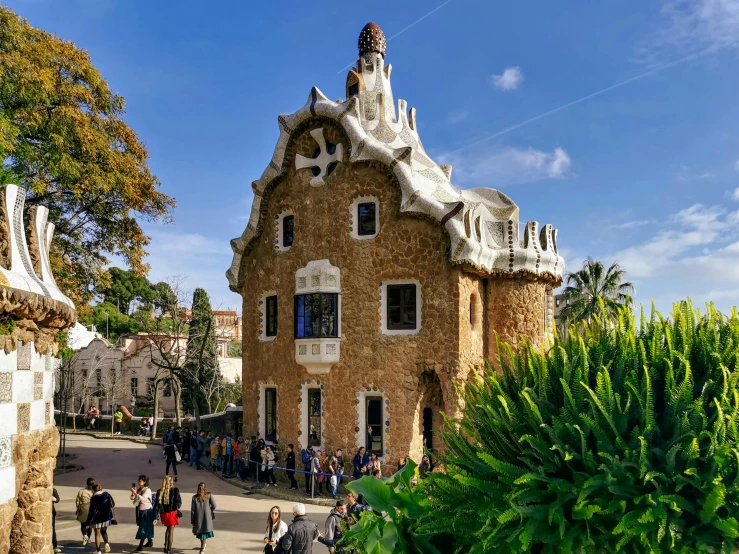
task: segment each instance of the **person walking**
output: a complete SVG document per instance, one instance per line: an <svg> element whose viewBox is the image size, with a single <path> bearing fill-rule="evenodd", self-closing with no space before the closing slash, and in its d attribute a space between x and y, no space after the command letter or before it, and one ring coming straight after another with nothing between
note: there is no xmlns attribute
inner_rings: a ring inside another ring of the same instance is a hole
<svg viewBox="0 0 739 554"><path fill-rule="evenodd" d="M169 554L172 548L174 529L179 523L181 500L179 489L173 485L173 481L170 476L166 476L163 481L161 488L157 491L156 502L154 506L154 517L159 519L162 525L166 528L165 537L164 553Z"/></svg>
<svg viewBox="0 0 739 554"><path fill-rule="evenodd" d="M200 541L200 554L204 554L207 539L214 537L213 526L214 513L216 509L216 504L210 492L207 491L205 482L198 483L197 493L193 496L191 506L191 523L193 527L193 533Z"/></svg>
<svg viewBox="0 0 739 554"><path fill-rule="evenodd" d="M362 503L358 502L357 496L352 492L348 492L346 496L346 504L347 524L352 525L359 521L360 516L362 512L366 510L366 508Z"/></svg>
<svg viewBox="0 0 739 554"><path fill-rule="evenodd" d="M182 456L183 462L185 461L189 462L191 455L191 434L189 428L183 428L182 443Z"/></svg>
<svg viewBox="0 0 739 554"><path fill-rule="evenodd" d="M353 460L353 476L356 480L360 478L367 473L367 467L371 458L367 455L364 447L362 445L359 449Z"/></svg>
<svg viewBox="0 0 739 554"><path fill-rule="evenodd" d="M221 442L222 464L222 477L231 477L233 472L233 464L234 448L235 444L230 431Z"/></svg>
<svg viewBox="0 0 739 554"><path fill-rule="evenodd" d="M87 413L87 423L86 430L95 430L95 423L100 413L96 406L91 406Z"/></svg>
<svg viewBox="0 0 739 554"><path fill-rule="evenodd" d="M304 468L305 490L307 495L311 497L312 467L312 459L313 455L312 448L308 447L307 449L301 449L301 460L303 464Z"/></svg>
<svg viewBox="0 0 739 554"><path fill-rule="evenodd" d="M277 487L277 479L275 476L275 468L277 455L274 443L273 445L267 447L267 483L272 485L273 487Z"/></svg>
<svg viewBox="0 0 739 554"><path fill-rule="evenodd" d="M154 530L155 519L154 518L152 493L149 487L149 481L148 477L144 475L140 475L138 479L138 489L135 485L131 487L131 499L136 507L136 521L138 528L135 538L140 540L139 547L134 551L139 552L143 551L144 546L149 547L153 546Z"/></svg>
<svg viewBox="0 0 739 554"><path fill-rule="evenodd" d="M286 523L281 518L281 511L279 506L273 506L270 511L268 517L268 523L264 538L265 547L264 548L264 554L278 554L278 544L281 538L287 533L288 527Z"/></svg>
<svg viewBox="0 0 739 554"><path fill-rule="evenodd" d="M329 485L333 498L336 499L338 494L339 478L339 466L338 459L334 454L329 460L327 469L329 474Z"/></svg>
<svg viewBox="0 0 739 554"><path fill-rule="evenodd" d="M259 481L259 466L258 462L260 461L261 453L260 455L259 443L254 435L251 438L249 449L249 470L250 478L253 480Z"/></svg>
<svg viewBox="0 0 739 554"><path fill-rule="evenodd" d="M335 504L328 517L325 524L325 535L318 538L318 541L326 546L329 550L329 554L342 554L345 552L336 546L341 540L344 534L342 524L347 519L346 506L343 500L338 500Z"/></svg>
<svg viewBox="0 0 739 554"><path fill-rule="evenodd" d="M179 452L178 451L175 443L171 440L165 445L164 452L166 460L165 476L168 476L170 467L172 467L173 472L174 476L174 481L177 482L177 468Z"/></svg>
<svg viewBox="0 0 739 554"><path fill-rule="evenodd" d="M86 487L78 491L75 501L76 511L76 518L80 525L82 536L82 545L83 547L87 546L92 532L90 528L85 525L88 517L90 505L90 501L94 493L95 482L94 478L89 477L86 482Z"/></svg>
<svg viewBox="0 0 739 554"><path fill-rule="evenodd" d="M280 545L282 552L296 554L312 554L313 541L322 536L317 525L306 516L306 508L304 504L300 503L296 503L293 507L293 512L294 518L287 531L280 541Z"/></svg>
<svg viewBox="0 0 739 554"><path fill-rule="evenodd" d="M323 491L322 492L323 484L323 468L320 457L320 453L316 451L313 451L312 464L312 477L314 481L313 486L313 491L315 496L321 496Z"/></svg>
<svg viewBox="0 0 739 554"><path fill-rule="evenodd" d="M88 515L83 527L94 529L96 553L101 554L101 545L104 545L104 552L109 553L110 549L107 531L108 526L114 521L114 514L113 510L115 503L111 495L105 491L100 483L93 485L93 494L90 501Z"/></svg>
<svg viewBox="0 0 739 554"><path fill-rule="evenodd" d="M123 418L123 414L120 405L116 411L115 410L114 417L114 431L115 435L121 435L121 426Z"/></svg>
<svg viewBox="0 0 739 554"><path fill-rule="evenodd" d="M287 444L286 469L286 474L290 482L290 490L298 490L298 484L294 476L295 472L296 462L294 448L294 444Z"/></svg>
<svg viewBox="0 0 739 554"><path fill-rule="evenodd" d="M62 552L58 545L55 526L56 514L56 504L60 501L60 497L55 487L52 490L52 545L55 553L59 553Z"/></svg>

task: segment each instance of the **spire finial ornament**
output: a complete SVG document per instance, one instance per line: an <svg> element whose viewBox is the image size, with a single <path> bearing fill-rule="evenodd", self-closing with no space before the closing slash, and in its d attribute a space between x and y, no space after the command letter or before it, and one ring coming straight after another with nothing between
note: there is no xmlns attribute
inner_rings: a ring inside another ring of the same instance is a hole
<svg viewBox="0 0 739 554"><path fill-rule="evenodd" d="M381 54L383 58L385 57L386 47L386 38L380 27L373 22L371 22L364 26L360 33L358 40L359 57L361 58L364 54L375 52Z"/></svg>

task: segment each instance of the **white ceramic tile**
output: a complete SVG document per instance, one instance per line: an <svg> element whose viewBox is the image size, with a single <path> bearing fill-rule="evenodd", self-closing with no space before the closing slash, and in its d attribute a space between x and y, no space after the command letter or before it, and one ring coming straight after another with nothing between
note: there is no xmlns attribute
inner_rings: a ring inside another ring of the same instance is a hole
<svg viewBox="0 0 739 554"><path fill-rule="evenodd" d="M54 372L44 372L44 377L43 396L44 400L50 400L53 398L54 388Z"/></svg>
<svg viewBox="0 0 739 554"><path fill-rule="evenodd" d="M31 402L30 413L30 431L34 431L45 428L45 401L41 400L42 401L35 401Z"/></svg>
<svg viewBox="0 0 739 554"><path fill-rule="evenodd" d="M16 371L13 375L13 402L18 403L32 401L34 396L34 389L33 372L25 370L23 371Z"/></svg>
<svg viewBox="0 0 739 554"><path fill-rule="evenodd" d="M8 436L17 434L17 406L13 403L4 403L0 405L0 436Z"/></svg>
<svg viewBox="0 0 739 554"><path fill-rule="evenodd" d="M16 475L14 466L10 466L0 470L0 503L3 503L16 497L15 486L15 479Z"/></svg>
<svg viewBox="0 0 739 554"><path fill-rule="evenodd" d="M45 355L40 354L36 351L34 343L32 341L31 346L31 365L30 367L31 371L45 371L46 367L46 362Z"/></svg>
<svg viewBox="0 0 739 554"><path fill-rule="evenodd" d="M17 368L17 351L15 350L9 354L5 354L4 350L0 350L0 371L15 371Z"/></svg>

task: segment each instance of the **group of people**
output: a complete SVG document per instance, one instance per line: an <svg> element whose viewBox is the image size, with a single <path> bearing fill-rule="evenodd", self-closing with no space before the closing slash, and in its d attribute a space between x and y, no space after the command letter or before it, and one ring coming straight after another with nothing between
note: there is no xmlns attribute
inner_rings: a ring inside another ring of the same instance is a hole
<svg viewBox="0 0 739 554"><path fill-rule="evenodd" d="M357 496L350 492L346 495L346 502L338 499L325 522L325 533L321 533L317 525L307 517L305 504L297 503L293 506L293 521L289 526L282 519L282 515L279 506L273 506L268 515L268 522L264 538L265 547L264 554L285 554L290 552L304 554L311 554L313 542L317 540L329 549L330 554L346 554L339 544L346 529L358 522L362 512L369 509Z"/></svg>
<svg viewBox="0 0 739 554"><path fill-rule="evenodd" d="M179 489L175 485L171 476L165 476L159 489L154 494L149 486L149 478L145 475L140 475L130 490L130 499L135 507L137 530L135 538L140 542L134 552L142 552L144 548L153 546L154 526L158 523L165 527L164 548L165 554L170 554L174 538L174 530L180 523L182 502ZM82 535L82 545L86 546L91 539L94 531L94 541L97 554L111 551L107 530L109 526L118 524L115 518L115 500L94 478L90 477L87 481L86 487L79 491L76 498L76 517L79 522ZM213 523L216 504L212 494L208 492L205 483L200 482L191 502L190 515L193 535L200 541L200 554L205 553L206 541L214 536Z"/></svg>

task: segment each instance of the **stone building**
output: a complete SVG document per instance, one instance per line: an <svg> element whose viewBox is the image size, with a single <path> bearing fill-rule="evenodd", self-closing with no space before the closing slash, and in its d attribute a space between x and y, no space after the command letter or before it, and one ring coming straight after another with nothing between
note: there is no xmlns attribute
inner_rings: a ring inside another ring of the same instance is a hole
<svg viewBox="0 0 739 554"><path fill-rule="evenodd" d="M58 347L56 340L58 332L71 326L77 319L73 303L58 289L50 269L49 252L54 226L47 222L48 210L44 207L32 207L24 217L25 190L12 184L0 189L0 553L51 553L51 502L54 468L59 441L53 418L54 369Z"/></svg>
<svg viewBox="0 0 739 554"><path fill-rule="evenodd" d="M234 340L239 340L241 337L241 329L242 321L235 310L213 310L214 325L216 332L216 337Z"/></svg>
<svg viewBox="0 0 739 554"><path fill-rule="evenodd" d="M261 177L252 184L254 196L250 219L242 236L232 241L234 259L227 275L232 290L242 295L243 339L244 432L273 440L352 450L361 445L379 453L389 468L405 454L419 460L424 446L438 448L441 411L453 416L460 412L454 384L465 381L484 358L497 356L496 337L514 344L523 336L542 345L552 320L552 288L560 284L564 261L557 251L555 230L549 225L519 222L519 207L504 194L488 188L460 189L451 183L452 167L435 163L426 152L419 137L416 112L400 99L395 107L390 81L391 66L385 64L385 36L372 22L359 35L359 60L346 79L346 100L332 101L313 87L306 104L295 113L278 117L279 138L272 158Z"/></svg>

